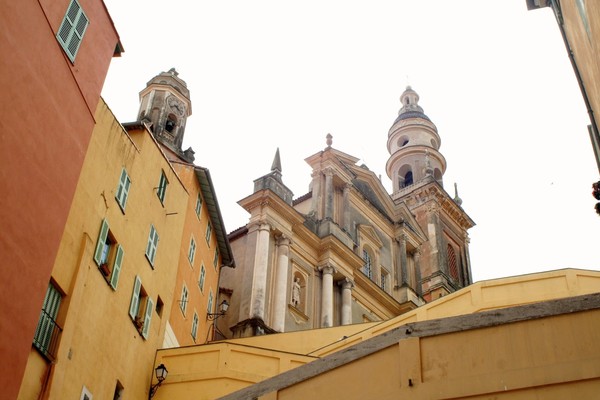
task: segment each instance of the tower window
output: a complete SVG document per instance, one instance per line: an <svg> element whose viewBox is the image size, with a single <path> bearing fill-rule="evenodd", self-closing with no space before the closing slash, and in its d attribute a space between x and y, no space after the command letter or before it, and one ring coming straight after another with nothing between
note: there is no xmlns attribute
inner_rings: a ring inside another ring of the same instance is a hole
<svg viewBox="0 0 600 400"><path fill-rule="evenodd" d="M457 262L456 255L453 247L449 244L448 244L447 248L448 266L448 270L450 275L453 280L458 281L459 277Z"/></svg>
<svg viewBox="0 0 600 400"><path fill-rule="evenodd" d="M174 130L177 122L174 116L170 114L165 124L165 130L170 133L173 133Z"/></svg>
<svg viewBox="0 0 600 400"><path fill-rule="evenodd" d="M404 187L412 185L414 183L413 180L413 175L412 171L409 171L405 174L404 179Z"/></svg>

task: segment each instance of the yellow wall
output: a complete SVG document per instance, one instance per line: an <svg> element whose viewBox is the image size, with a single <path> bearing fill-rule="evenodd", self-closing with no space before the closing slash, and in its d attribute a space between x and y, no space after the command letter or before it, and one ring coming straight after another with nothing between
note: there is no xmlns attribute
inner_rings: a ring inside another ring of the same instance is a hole
<svg viewBox="0 0 600 400"><path fill-rule="evenodd" d="M171 306L183 226L183 218L188 197L180 181L149 132L140 128L126 132L102 100L96 111L96 125L86 157L51 277L64 294L58 318L63 331L46 393L49 399L79 398L84 384L96 399L112 398L117 380L123 385L125 398L146 398L156 349L161 346ZM123 262L117 289L113 290L102 275L93 258L102 219L108 219L111 233L124 250ZM136 274L140 277L143 287L156 306L159 297L164 305L162 309L153 311L148 340L142 338L128 314ZM116 201L115 196L123 166L127 169L132 182L124 213ZM145 253L151 223L156 229L160 237L153 268L146 258ZM155 194L161 171L165 173L169 182L163 205ZM42 379L26 377L24 385L36 386ZM35 387L21 389L21 398L26 399L28 393L35 392Z"/></svg>

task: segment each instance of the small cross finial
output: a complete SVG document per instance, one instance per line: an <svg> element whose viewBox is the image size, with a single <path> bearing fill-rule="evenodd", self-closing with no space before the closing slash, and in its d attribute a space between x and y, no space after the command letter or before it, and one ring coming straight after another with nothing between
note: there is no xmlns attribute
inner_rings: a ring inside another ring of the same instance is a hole
<svg viewBox="0 0 600 400"><path fill-rule="evenodd" d="M331 147L332 143L332 139L333 137L329 132L326 137L326 141L327 147Z"/></svg>

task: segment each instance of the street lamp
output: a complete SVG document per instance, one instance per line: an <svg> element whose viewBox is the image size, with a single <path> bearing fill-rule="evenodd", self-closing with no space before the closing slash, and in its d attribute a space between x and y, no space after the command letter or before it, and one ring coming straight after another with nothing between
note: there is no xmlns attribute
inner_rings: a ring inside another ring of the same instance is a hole
<svg viewBox="0 0 600 400"><path fill-rule="evenodd" d="M151 399L155 394L158 389L164 380L166 379L168 372L167 368L162 363L156 367L155 372L156 377L158 381L156 384L151 386L149 395L149 399Z"/></svg>
<svg viewBox="0 0 600 400"><path fill-rule="evenodd" d="M215 320L221 316L225 315L227 310L229 306L229 303L225 300L224 300L220 303L219 308L219 312L215 313L207 313L207 320Z"/></svg>

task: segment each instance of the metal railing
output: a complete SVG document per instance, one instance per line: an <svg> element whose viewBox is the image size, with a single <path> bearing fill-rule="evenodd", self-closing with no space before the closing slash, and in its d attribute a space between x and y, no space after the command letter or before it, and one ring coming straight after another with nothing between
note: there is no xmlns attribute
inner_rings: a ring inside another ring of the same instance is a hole
<svg viewBox="0 0 600 400"><path fill-rule="evenodd" d="M56 353L62 328L57 324L53 317L44 310L42 310L33 341L33 345L47 358L52 362L56 357Z"/></svg>

